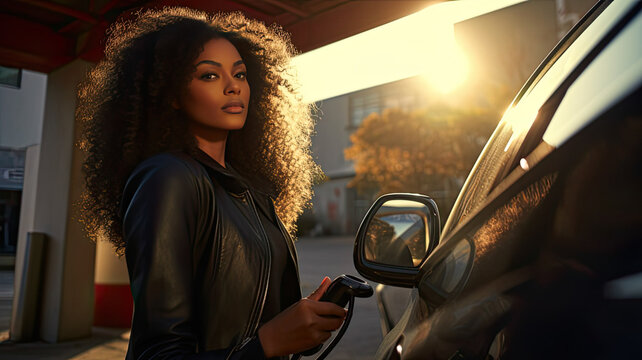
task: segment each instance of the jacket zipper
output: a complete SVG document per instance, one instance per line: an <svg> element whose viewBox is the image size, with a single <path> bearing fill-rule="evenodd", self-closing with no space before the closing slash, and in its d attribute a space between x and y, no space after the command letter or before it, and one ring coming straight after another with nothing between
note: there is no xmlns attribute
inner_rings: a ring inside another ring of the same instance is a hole
<svg viewBox="0 0 642 360"><path fill-rule="evenodd" d="M234 347L227 357L228 358L240 348L247 344L247 341L251 334L255 333L258 328L261 315L263 311L267 295L269 284L269 275L271 271L271 250L268 237L262 224L249 189L242 193L245 199L249 203L254 214L258 222L259 227L263 236L262 244L266 245L267 261L263 263L268 265L264 266L261 273L259 292L262 293L261 297L256 299L248 325L241 339L241 342Z"/></svg>

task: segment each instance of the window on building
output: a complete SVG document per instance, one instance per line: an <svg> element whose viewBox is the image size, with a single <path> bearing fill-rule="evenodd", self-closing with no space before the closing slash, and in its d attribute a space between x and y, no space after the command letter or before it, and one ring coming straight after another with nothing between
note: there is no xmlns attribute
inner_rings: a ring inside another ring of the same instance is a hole
<svg viewBox="0 0 642 360"><path fill-rule="evenodd" d="M373 113L381 113L384 109L391 108L396 108L408 111L414 110L420 105L419 102L420 97L418 92L409 80L403 80L400 82L379 86L354 93L349 98L349 118L348 129L356 129L367 116Z"/></svg>
<svg viewBox="0 0 642 360"><path fill-rule="evenodd" d="M380 113L382 104L381 95L377 88L376 90L358 94L350 97L350 105L349 128L357 128L361 123L365 117L372 113Z"/></svg>
<svg viewBox="0 0 642 360"><path fill-rule="evenodd" d="M17 245L20 210L21 191L0 189L0 254L15 254Z"/></svg>
<svg viewBox="0 0 642 360"><path fill-rule="evenodd" d="M21 149L0 148L0 254L15 254L18 235L18 228L20 213L20 207L23 184L25 160L26 151Z"/></svg>
<svg viewBox="0 0 642 360"><path fill-rule="evenodd" d="M11 68L7 67L0 66L0 85L7 86L15 88L20 88L22 75L22 69Z"/></svg>

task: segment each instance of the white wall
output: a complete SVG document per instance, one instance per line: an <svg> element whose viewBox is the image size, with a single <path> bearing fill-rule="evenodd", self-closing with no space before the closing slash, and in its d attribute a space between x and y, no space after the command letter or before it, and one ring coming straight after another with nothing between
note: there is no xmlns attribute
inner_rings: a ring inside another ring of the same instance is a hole
<svg viewBox="0 0 642 360"><path fill-rule="evenodd" d="M17 89L5 86L0 86L0 147L17 148L24 148L41 142L47 81L47 75L42 73L27 70L23 70L22 74L21 87Z"/></svg>
<svg viewBox="0 0 642 360"><path fill-rule="evenodd" d="M329 181L316 185L314 189L314 195L313 199L314 211L315 216L318 223L322 224L324 233L329 234L344 234L349 233L349 228L353 220L349 216L347 206L347 199L346 195L349 178L344 178Z"/></svg>
<svg viewBox="0 0 642 360"><path fill-rule="evenodd" d="M351 169L352 165L344 159L343 150L350 145L349 137L350 131L346 128L348 127L349 107L349 95L344 95L333 98L320 101L316 103L318 109L315 133L312 139L312 152L316 162L320 165L322 169L328 176L333 177L335 172L347 169Z"/></svg>

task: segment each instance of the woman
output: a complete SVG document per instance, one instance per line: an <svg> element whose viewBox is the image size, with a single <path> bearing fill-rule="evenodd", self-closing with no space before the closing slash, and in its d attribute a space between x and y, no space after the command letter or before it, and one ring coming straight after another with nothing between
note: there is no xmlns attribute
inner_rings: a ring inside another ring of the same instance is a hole
<svg viewBox="0 0 642 360"><path fill-rule="evenodd" d="M110 30L105 59L96 66L79 89L78 119L84 123L85 131L81 146L88 153L84 166L87 190L83 203L83 220L93 237L108 236L119 254L125 253L135 307L127 359L167 358L250 359L281 357L313 347L325 341L342 323L346 310L333 304L317 301L329 284L327 277L311 297L301 299L296 255L291 236L295 230L295 221L311 194L312 177L317 169L308 152L312 125L308 107L302 103L288 72L291 44L277 28L268 28L239 14L211 15L184 8L168 8L138 13L135 20L118 23Z"/></svg>

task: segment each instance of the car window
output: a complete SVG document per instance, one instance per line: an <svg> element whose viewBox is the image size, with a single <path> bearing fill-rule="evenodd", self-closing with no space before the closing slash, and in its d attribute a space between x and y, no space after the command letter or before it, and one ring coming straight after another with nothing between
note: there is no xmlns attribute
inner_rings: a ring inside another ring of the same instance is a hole
<svg viewBox="0 0 642 360"><path fill-rule="evenodd" d="M592 62L567 91L543 136L543 141L554 147L560 146L574 134L587 125L594 117L599 115L600 109L605 109L640 86L642 78L642 42L639 37L642 32L642 15L638 14L627 27L620 32L617 36Z"/></svg>
<svg viewBox="0 0 642 360"><path fill-rule="evenodd" d="M471 262L473 252L471 244L469 241L464 239L458 243L450 253L438 264L433 268L427 279L430 282L441 290L450 293L456 289L457 285L461 283Z"/></svg>
<svg viewBox="0 0 642 360"><path fill-rule="evenodd" d="M599 14L594 20L583 24L584 31L572 37L573 41L571 45L564 51L546 72L544 76L540 75L537 82L534 82L525 94L529 96L533 95L537 98L550 95L554 90L558 88L561 84L575 68L580 61L594 48L596 44L603 36L607 32L609 27L630 8L633 2L629 1L616 1Z"/></svg>
<svg viewBox="0 0 642 360"><path fill-rule="evenodd" d="M575 68L578 62L582 59L596 46L610 26L630 8L632 2L615 2L601 12L595 10L566 40L573 43L569 45L561 44L557 47L559 54L551 55L552 63L542 65L533 77L529 86L519 94L522 94L505 113L497 128L486 145L465 184L444 227L443 236L445 236L468 216L479 208L484 203L491 192L508 173L522 155L522 143L538 116L541 108Z"/></svg>

